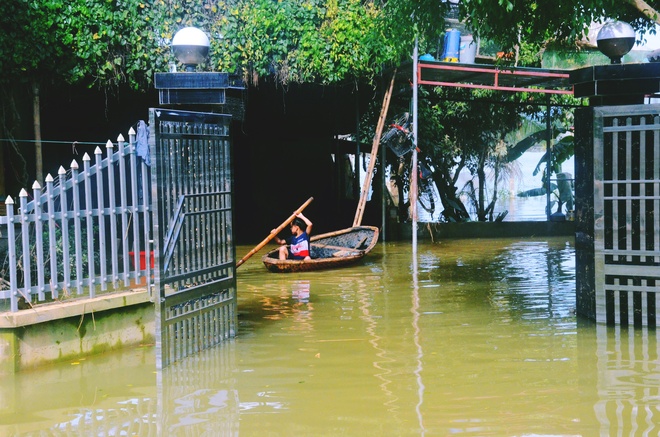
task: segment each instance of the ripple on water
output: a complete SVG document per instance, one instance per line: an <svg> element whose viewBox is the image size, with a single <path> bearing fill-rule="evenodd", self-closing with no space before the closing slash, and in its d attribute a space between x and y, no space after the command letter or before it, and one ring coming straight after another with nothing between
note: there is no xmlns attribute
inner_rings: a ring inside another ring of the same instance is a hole
<svg viewBox="0 0 660 437"><path fill-rule="evenodd" d="M156 386L153 359L123 354L92 358L80 363L3 379L0 396L10 408L0 411L0 435L34 435L41 430L70 430L69 435L104 435L111 429L130 435L156 435L156 427L168 435L336 435L358 436L404 435L633 435L636 431L658 436L660 417L658 332L648 330L630 331L579 322L573 313L575 302L575 266L573 245L562 238L513 240L499 239L451 240L419 244L417 261L413 262L409 243L380 243L361 264L341 270L287 275L268 273L256 256L238 268L239 333L237 339L176 363L161 374L161 387ZM131 410L125 404L137 399L147 399ZM237 253L248 253L250 247L237 249Z"/></svg>

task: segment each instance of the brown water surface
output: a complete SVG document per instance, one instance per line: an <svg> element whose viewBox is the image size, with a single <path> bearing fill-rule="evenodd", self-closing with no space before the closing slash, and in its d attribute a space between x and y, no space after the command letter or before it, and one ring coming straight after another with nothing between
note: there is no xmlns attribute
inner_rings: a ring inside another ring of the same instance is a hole
<svg viewBox="0 0 660 437"><path fill-rule="evenodd" d="M63 435L213 436L217 435L272 436L404 436L658 435L660 428L660 382L659 343L655 331L608 328L576 319L574 248L571 238L503 239L420 242L417 259L413 260L410 243L380 243L362 264L339 270L298 274L268 274L256 255L238 269L240 336L226 344L177 363L159 374L155 370L153 345L2 378L0 393L0 435L34 436ZM252 248L238 247L238 258Z"/></svg>

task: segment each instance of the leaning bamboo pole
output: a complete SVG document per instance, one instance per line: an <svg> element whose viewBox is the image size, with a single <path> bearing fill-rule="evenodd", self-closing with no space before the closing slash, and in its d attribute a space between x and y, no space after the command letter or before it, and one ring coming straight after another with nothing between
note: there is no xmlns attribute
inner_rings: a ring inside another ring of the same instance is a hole
<svg viewBox="0 0 660 437"><path fill-rule="evenodd" d="M389 88L385 95L383 104L379 118L375 135L373 140L368 169L363 184L359 201L354 219L353 226L360 226L364 212L367 197L370 186L378 152L379 145L387 114L394 85L397 70L395 69L393 73ZM359 158L359 155L356 160L356 165Z"/></svg>

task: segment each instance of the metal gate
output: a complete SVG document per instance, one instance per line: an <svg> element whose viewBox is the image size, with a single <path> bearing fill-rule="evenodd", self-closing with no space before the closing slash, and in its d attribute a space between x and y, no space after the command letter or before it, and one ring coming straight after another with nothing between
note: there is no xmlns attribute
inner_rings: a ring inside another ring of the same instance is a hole
<svg viewBox="0 0 660 437"><path fill-rule="evenodd" d="M227 115L158 109L150 109L150 148L152 156L152 179L155 266L154 273L154 296L156 315L157 367L162 368L175 361L217 344L235 335L237 326L235 278L235 255L232 234L232 196L231 149L229 130L231 116Z"/></svg>
<svg viewBox="0 0 660 437"><path fill-rule="evenodd" d="M594 156L594 259L596 303L596 320L602 323L644 326L659 326L660 292L660 105L633 105L594 108Z"/></svg>

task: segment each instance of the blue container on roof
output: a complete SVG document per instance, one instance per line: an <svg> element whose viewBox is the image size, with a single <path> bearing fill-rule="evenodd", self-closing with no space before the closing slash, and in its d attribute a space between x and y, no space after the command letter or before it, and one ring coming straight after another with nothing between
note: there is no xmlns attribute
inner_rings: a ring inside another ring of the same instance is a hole
<svg viewBox="0 0 660 437"><path fill-rule="evenodd" d="M458 62L459 58L460 46L461 35L459 30L453 29L448 29L445 35L444 42L444 51L442 57L442 61L449 62Z"/></svg>

